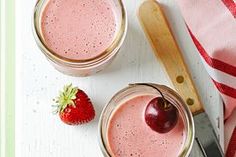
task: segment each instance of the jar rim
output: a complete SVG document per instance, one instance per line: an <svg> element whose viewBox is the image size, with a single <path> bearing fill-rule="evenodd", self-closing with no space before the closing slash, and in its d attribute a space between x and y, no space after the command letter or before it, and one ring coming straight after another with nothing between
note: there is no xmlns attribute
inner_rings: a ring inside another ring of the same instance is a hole
<svg viewBox="0 0 236 157"><path fill-rule="evenodd" d="M162 91L165 91L177 101L181 104L181 110L183 110L184 114L182 117L182 118L186 118L187 124L184 125L186 125L185 129L187 128L186 136L184 144L179 155L181 157L185 157L189 155L192 147L193 147L194 138L195 134L195 130L193 118L192 114L189 108L179 95L173 90L170 88L166 86L157 84L149 83L147 83L153 85L163 92L164 96L168 96L167 94ZM111 103L112 105L113 100L118 99L123 94L126 92L133 90L138 87L142 88L142 86L150 89L153 88L148 86L136 84L132 84L132 86L129 86L124 88L116 93L107 104L104 108L100 116L98 127L98 129L99 137L98 135L100 147L103 153L106 157L110 157L109 152L109 151L106 145L104 136L103 135L103 131L104 117L109 119L115 109L112 110L110 114L111 115L105 115L106 111Z"/></svg>
<svg viewBox="0 0 236 157"><path fill-rule="evenodd" d="M104 60L114 55L118 50L122 44L125 38L127 30L127 25L128 25L126 9L125 8L122 0L118 0L121 11L121 24L119 29L118 27L118 31L114 39L108 48L100 54L99 55L92 58L80 60L72 59L67 58L60 55L59 55L51 50L45 43L43 39L43 36L41 32L40 25L40 18L42 11L42 5L48 0L38 0L34 8L32 23L32 25L34 37L38 46L41 50L51 61L69 65L69 66L80 65L82 66L91 65L89 66L99 63Z"/></svg>

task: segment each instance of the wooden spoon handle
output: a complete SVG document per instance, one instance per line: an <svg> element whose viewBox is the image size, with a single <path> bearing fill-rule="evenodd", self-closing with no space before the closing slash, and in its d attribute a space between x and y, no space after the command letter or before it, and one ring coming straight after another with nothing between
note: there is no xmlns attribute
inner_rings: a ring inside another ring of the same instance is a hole
<svg viewBox="0 0 236 157"><path fill-rule="evenodd" d="M198 95L195 87L182 56L182 55L172 34L165 18L158 3L154 0L146 0L140 7L138 13L138 17L146 35L150 42L156 56L160 58L175 88L181 96L189 106L192 112L192 113L196 114L203 111L203 108Z"/></svg>

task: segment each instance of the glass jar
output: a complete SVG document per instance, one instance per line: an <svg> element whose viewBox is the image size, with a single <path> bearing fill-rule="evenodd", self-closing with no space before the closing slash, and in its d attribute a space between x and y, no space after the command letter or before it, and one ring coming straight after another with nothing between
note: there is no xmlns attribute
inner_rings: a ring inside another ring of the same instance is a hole
<svg viewBox="0 0 236 157"><path fill-rule="evenodd" d="M119 106L128 100L137 96L146 95L148 95L161 96L159 92L155 89L152 87L145 85L137 84L133 84L123 89L114 95L110 101L105 107L100 117L99 126L99 141L100 147L104 156L106 157L110 157L108 142L108 135L107 137L108 127L109 121L112 114ZM179 113L183 120L186 133L186 135L182 149L178 155L180 157L185 157L189 156L191 150L193 145L194 138L195 132L193 118L192 114L188 107L179 95L173 90L163 85L154 84L150 84L152 85L159 89L167 100L173 104L178 109Z"/></svg>
<svg viewBox="0 0 236 157"><path fill-rule="evenodd" d="M55 68L62 73L74 76L86 76L91 75L101 70L108 65L112 61L119 50L125 38L127 29L127 16L125 8L123 4L122 0L112 0L113 3L114 1L114 9L117 21L116 21L117 28L118 26L114 39L108 48L103 52L99 55L93 58L84 60L74 60L68 59L56 54L56 53L51 50L46 46L45 41L42 34L41 26L41 22L42 14L44 10L45 7L50 0L39 0L36 4L35 9L34 7L33 22L33 32L36 42L38 46L46 57Z"/></svg>

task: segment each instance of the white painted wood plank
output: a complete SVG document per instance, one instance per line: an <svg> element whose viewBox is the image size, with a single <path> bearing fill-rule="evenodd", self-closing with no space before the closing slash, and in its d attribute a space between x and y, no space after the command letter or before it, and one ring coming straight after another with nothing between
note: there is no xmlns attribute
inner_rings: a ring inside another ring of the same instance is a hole
<svg viewBox="0 0 236 157"><path fill-rule="evenodd" d="M93 76L84 78L77 78L64 75L56 71L48 62L36 45L32 34L31 23L32 13L35 1L22 0L20 9L22 17L16 17L21 19L21 29L16 30L21 32L22 38L20 41L22 45L22 49L17 50L17 53L21 53L22 65L22 74L21 81L23 86L22 95L23 102L17 102L21 107L15 112L22 112L22 130L16 130L21 132L21 141L16 143L21 143L21 156L26 157L72 157L76 156L81 157L102 157L97 141L97 125L99 116L103 107L116 92L124 87L131 82L153 82L168 85L169 87L168 79L159 61L156 60L140 26L137 19L136 14L137 9L142 0L125 0L124 2L128 12L129 24L127 36L125 41L117 57L112 64L103 71ZM203 101L210 108L217 108L219 101L218 95L201 63L200 58L187 32L177 6L172 0L162 0L166 12L174 32L186 59ZM96 111L96 117L94 121L86 125L74 127L65 125L59 120L58 116L53 115L51 106L53 103L52 99L57 95L59 90L66 84L71 82L84 90L91 98L94 104ZM211 112L215 112L213 109Z"/></svg>

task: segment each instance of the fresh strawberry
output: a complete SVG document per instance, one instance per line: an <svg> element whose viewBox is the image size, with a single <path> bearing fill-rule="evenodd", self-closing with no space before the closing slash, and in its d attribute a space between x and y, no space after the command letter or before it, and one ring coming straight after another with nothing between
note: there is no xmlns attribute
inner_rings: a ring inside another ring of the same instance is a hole
<svg viewBox="0 0 236 157"><path fill-rule="evenodd" d="M95 115L95 111L91 102L88 96L81 90L76 87L73 87L71 83L70 85L64 86L64 90L62 91L57 99L56 103L57 103L56 107L57 107L56 113L59 113L59 115L62 121L67 124L70 125L77 125L81 124L86 123L94 119Z"/></svg>

